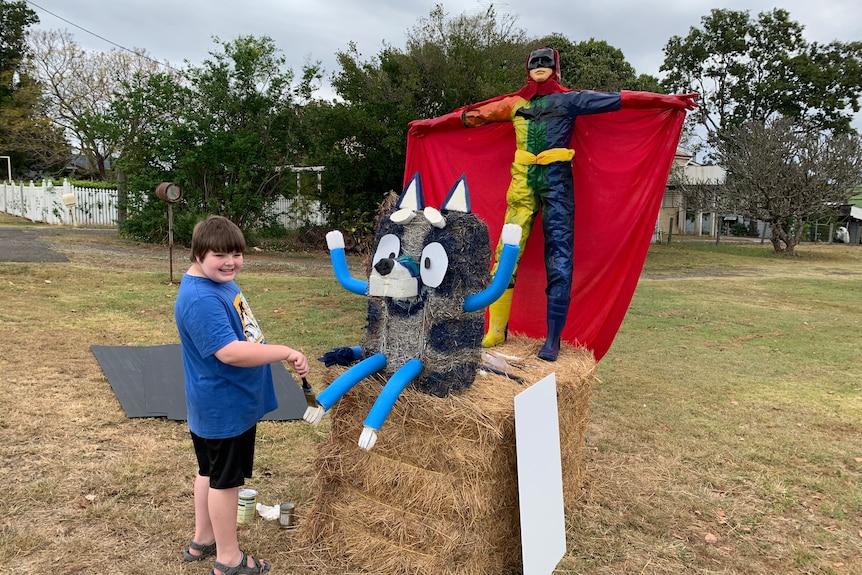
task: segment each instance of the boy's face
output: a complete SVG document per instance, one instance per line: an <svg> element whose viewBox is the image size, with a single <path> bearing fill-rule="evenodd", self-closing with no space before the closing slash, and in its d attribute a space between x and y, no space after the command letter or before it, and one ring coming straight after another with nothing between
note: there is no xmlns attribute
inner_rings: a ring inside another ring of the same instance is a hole
<svg viewBox="0 0 862 575"><path fill-rule="evenodd" d="M199 259L197 263L202 274L209 279L217 283L224 283L235 279L236 275L240 272L243 266L243 253L239 252L223 253L210 250L206 254L203 259Z"/></svg>

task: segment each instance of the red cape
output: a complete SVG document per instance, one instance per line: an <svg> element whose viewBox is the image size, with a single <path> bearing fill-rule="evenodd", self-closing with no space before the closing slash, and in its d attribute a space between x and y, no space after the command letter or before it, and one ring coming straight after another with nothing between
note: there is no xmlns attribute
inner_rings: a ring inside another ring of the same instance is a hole
<svg viewBox="0 0 862 575"><path fill-rule="evenodd" d="M578 117L571 147L576 151L573 167L576 206L575 227L575 258L571 307L562 337L568 343L590 349L598 361L607 352L623 320L637 284L656 225L656 221L686 112L667 109L626 110ZM473 212L479 215L489 226L492 250L496 245L502 227L515 143L514 129L509 121L472 128L441 129L420 137L408 136L404 183L419 171L427 206L440 206L451 186L465 173ZM542 223L537 217L519 267L508 331L543 339L546 335ZM451 113L460 117L461 109Z"/></svg>

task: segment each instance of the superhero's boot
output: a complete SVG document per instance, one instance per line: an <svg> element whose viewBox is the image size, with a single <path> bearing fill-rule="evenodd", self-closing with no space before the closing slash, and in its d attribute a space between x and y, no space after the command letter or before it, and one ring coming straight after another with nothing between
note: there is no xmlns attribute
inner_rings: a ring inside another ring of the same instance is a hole
<svg viewBox="0 0 862 575"><path fill-rule="evenodd" d="M507 288L501 297L489 306L489 323L488 330L482 341L482 347L488 348L498 345L506 341L507 335L507 325L509 320L512 303L514 288Z"/></svg>
<svg viewBox="0 0 862 575"><path fill-rule="evenodd" d="M566 321L570 301L569 298L549 297L547 303L547 338L545 343L537 355L541 359L548 361L554 361L557 359L560 347L561 333Z"/></svg>

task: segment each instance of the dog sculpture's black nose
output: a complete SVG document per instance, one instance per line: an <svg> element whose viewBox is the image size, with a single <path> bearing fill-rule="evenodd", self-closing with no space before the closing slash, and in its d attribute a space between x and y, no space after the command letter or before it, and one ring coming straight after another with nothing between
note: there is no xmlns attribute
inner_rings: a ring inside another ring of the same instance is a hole
<svg viewBox="0 0 862 575"><path fill-rule="evenodd" d="M391 258L382 258L374 265L374 269L382 276L388 275L393 269L395 264L395 260Z"/></svg>

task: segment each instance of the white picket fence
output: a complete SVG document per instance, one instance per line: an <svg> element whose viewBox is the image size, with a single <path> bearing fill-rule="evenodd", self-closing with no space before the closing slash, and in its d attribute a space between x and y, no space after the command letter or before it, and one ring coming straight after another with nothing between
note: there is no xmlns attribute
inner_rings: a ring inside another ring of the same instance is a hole
<svg viewBox="0 0 862 575"><path fill-rule="evenodd" d="M118 215L117 210L117 190L88 188L73 186L65 178L61 186L56 186L50 181L42 181L41 185L18 183L0 183L0 211L36 222L54 225L75 225L116 227ZM318 201L297 202L297 200L282 198L270 205L270 213L277 215L279 221L286 229L293 229L308 225L322 225L326 223Z"/></svg>

